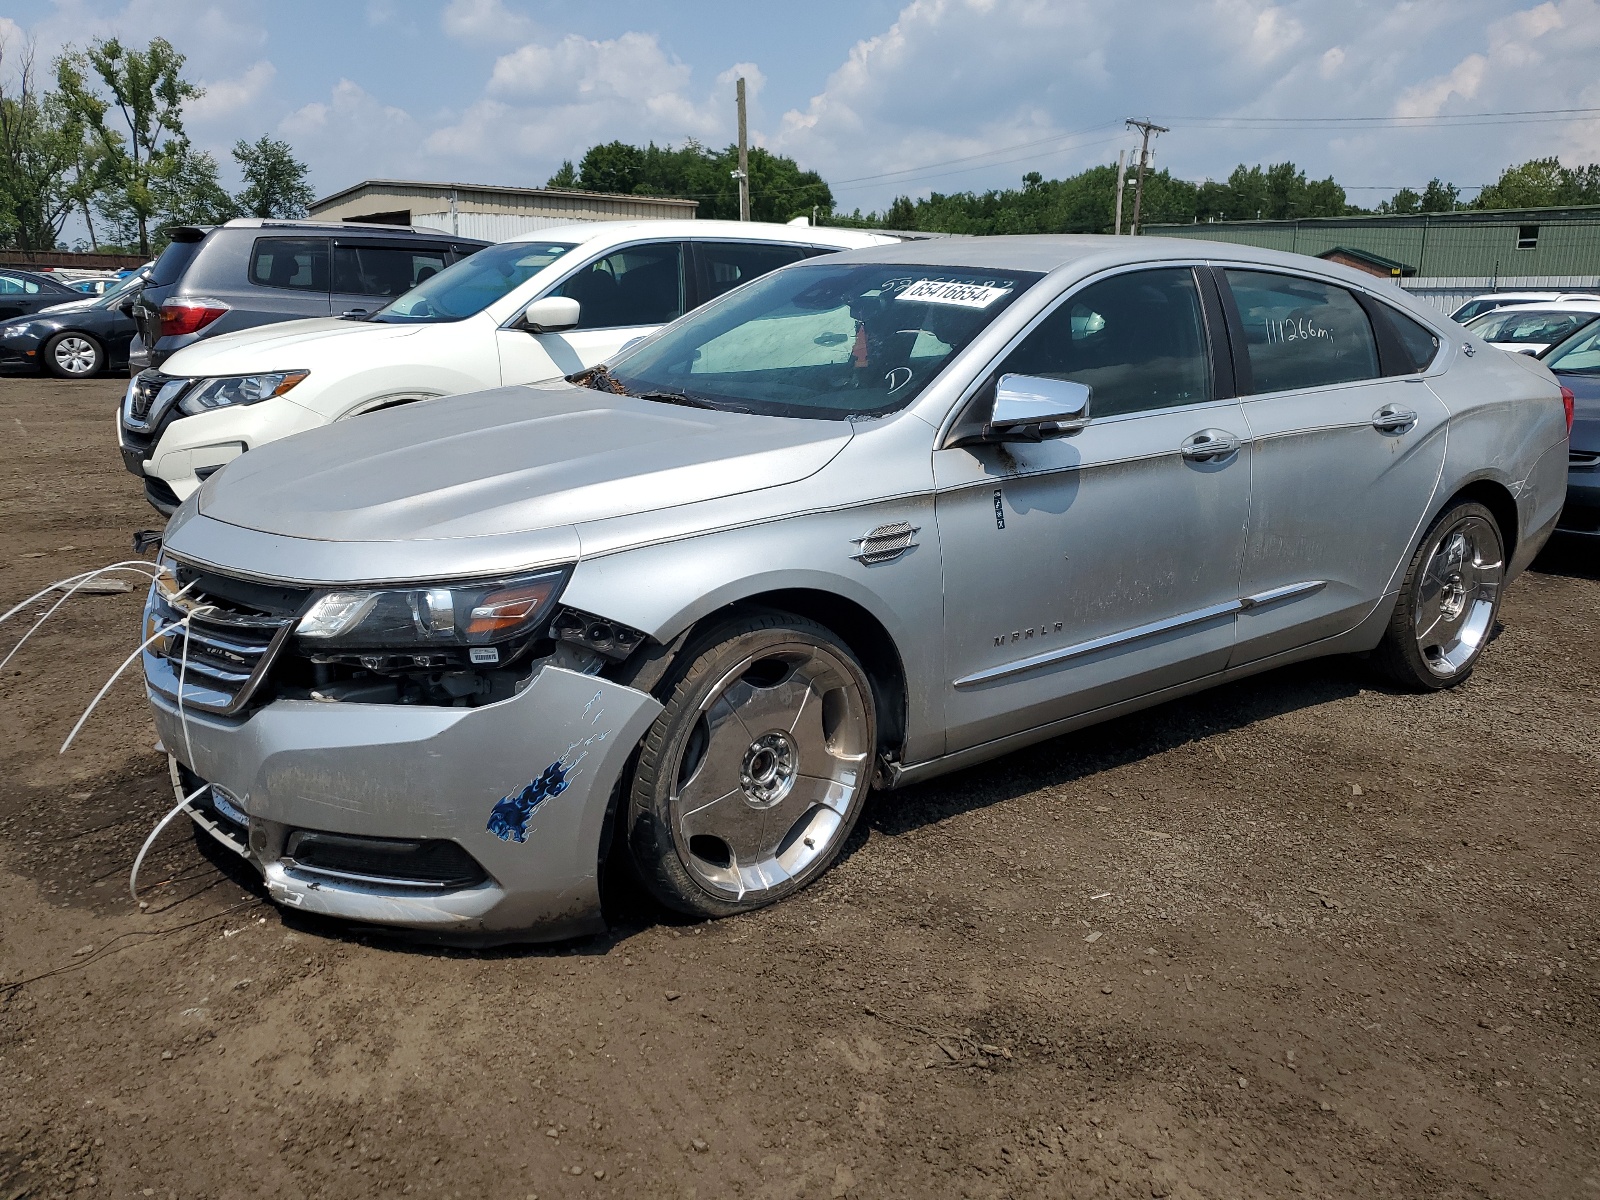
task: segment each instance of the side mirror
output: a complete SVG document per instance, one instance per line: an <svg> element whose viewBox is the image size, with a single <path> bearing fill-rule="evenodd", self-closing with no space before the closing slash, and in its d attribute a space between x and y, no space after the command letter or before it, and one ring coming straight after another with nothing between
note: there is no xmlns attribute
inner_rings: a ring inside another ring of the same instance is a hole
<svg viewBox="0 0 1600 1200"><path fill-rule="evenodd" d="M981 441L991 443L1016 442L1038 442L1050 437L1069 436L1080 431L1088 422L1092 392L1090 386L1074 381L1006 373L1000 377L990 418L983 430Z"/></svg>
<svg viewBox="0 0 1600 1200"><path fill-rule="evenodd" d="M524 311L519 322L519 327L536 334L559 331L572 328L578 324L580 316L580 301L566 297L546 296L530 303Z"/></svg>

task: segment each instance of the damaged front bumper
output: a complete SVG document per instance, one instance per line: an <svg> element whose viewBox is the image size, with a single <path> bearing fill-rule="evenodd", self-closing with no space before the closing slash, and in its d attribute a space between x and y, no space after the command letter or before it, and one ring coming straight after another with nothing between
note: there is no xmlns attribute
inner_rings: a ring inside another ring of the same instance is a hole
<svg viewBox="0 0 1600 1200"><path fill-rule="evenodd" d="M273 900L285 906L358 922L399 927L473 944L554 940L603 930L598 875L608 806L634 746L662 708L653 697L633 689L546 663L512 699L476 708L279 700L240 720L179 711L171 698L147 687L160 738L188 773L177 785L194 791L195 777L219 791L194 811L197 822L238 850L262 872ZM466 879L371 864L443 861L447 858L481 867ZM320 850L313 863L304 847Z"/></svg>

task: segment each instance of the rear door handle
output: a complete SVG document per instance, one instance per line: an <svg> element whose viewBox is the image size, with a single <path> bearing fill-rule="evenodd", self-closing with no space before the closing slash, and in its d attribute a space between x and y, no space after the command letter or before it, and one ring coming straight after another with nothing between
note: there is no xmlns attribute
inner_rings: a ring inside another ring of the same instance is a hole
<svg viewBox="0 0 1600 1200"><path fill-rule="evenodd" d="M1224 430L1212 428L1199 431L1189 437L1180 448L1181 457L1192 462L1224 462L1238 453L1243 443L1238 437Z"/></svg>
<svg viewBox="0 0 1600 1200"><path fill-rule="evenodd" d="M1372 427L1381 432L1405 432L1418 422L1418 413L1390 403L1377 411L1371 419Z"/></svg>

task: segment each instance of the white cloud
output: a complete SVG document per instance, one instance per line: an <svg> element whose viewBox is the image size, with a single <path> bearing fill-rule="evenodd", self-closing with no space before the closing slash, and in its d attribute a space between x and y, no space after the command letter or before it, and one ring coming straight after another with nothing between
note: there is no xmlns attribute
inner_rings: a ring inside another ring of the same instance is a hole
<svg viewBox="0 0 1600 1200"><path fill-rule="evenodd" d="M230 117L244 109L256 104L276 76L276 69L270 61L260 60L235 77L212 81L200 81L205 94L183 106L185 118L200 123L213 122Z"/></svg>
<svg viewBox="0 0 1600 1200"><path fill-rule="evenodd" d="M509 10L502 0L451 0L441 18L442 27L448 36L464 42L480 42L500 45L534 37L536 30L534 22L525 15Z"/></svg>

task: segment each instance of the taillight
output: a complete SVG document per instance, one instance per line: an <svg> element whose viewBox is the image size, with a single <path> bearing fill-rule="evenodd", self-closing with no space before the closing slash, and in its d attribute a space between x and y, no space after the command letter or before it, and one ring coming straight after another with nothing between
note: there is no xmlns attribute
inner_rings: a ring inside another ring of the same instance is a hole
<svg viewBox="0 0 1600 1200"><path fill-rule="evenodd" d="M170 300L163 303L160 309L160 337L194 334L205 328L229 310L227 306L216 300Z"/></svg>
<svg viewBox="0 0 1600 1200"><path fill-rule="evenodd" d="M1562 385L1560 389L1565 412L1565 416L1567 431L1570 436L1574 420L1575 404L1575 395L1571 389Z"/></svg>

